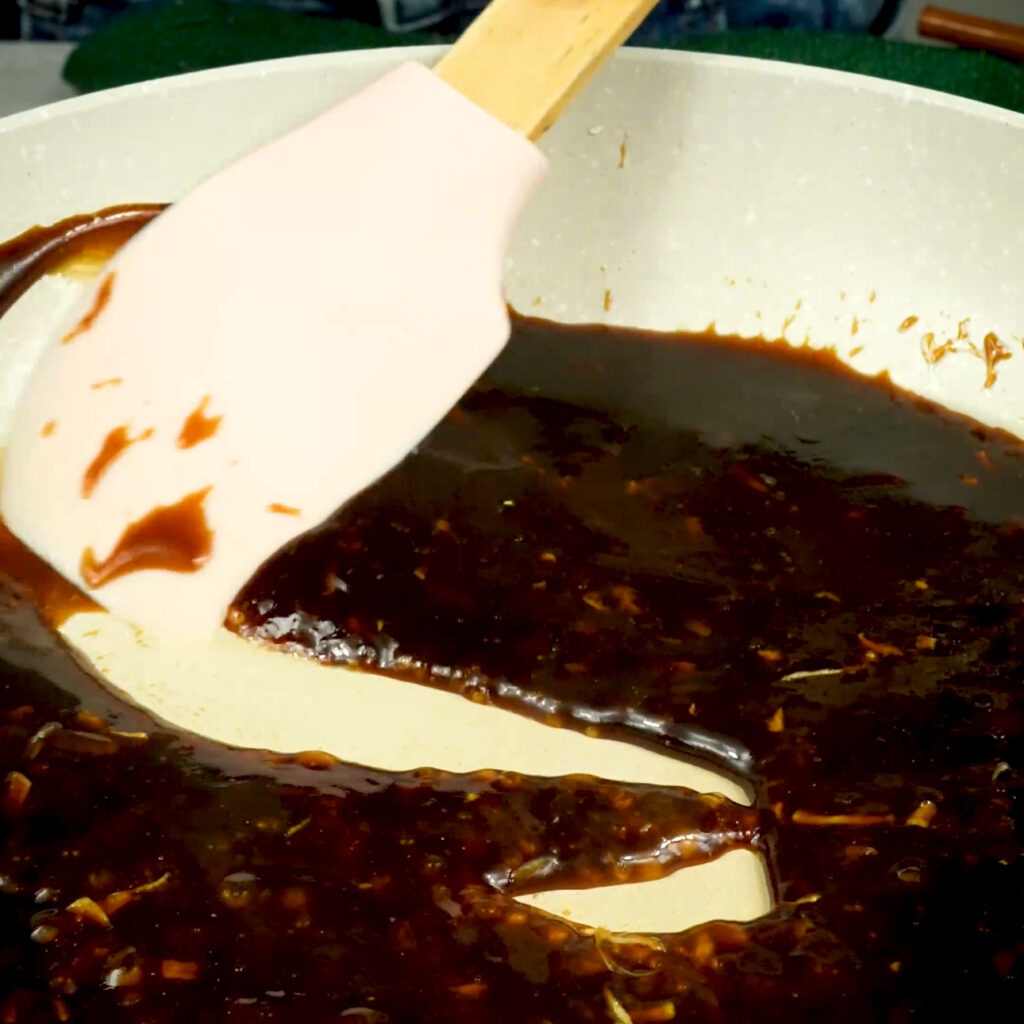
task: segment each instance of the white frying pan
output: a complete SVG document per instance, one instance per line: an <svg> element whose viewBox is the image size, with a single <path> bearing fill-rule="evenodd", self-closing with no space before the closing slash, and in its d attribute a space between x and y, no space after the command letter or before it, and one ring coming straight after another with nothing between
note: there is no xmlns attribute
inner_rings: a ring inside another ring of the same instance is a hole
<svg viewBox="0 0 1024 1024"><path fill-rule="evenodd" d="M887 369L898 383L1024 437L1024 116L945 95L846 74L744 59L632 50L618 54L541 144L551 158L551 173L521 223L505 277L511 302L523 312L565 321L598 322L671 330L704 328L831 348L864 373ZM624 781L670 782L744 798L736 784L654 753L541 725L426 688L320 666L251 646L225 633L207 647L174 647L136 634L101 613L75 615L63 630L117 686L164 718L229 743L287 750L324 749L349 760L395 769L425 765L454 770L494 767L543 774L586 772ZM229 160L331 105L409 57L433 64L440 51L423 49L315 56L218 70L83 97L0 121L0 239L69 215L124 202L172 200ZM626 931L680 929L710 918L747 919L770 905L764 873L754 854L738 852L663 880L616 888L528 897L529 901L582 922ZM38 283L0 322L0 445L6 435L11 408L48 328L81 285L55 276ZM988 375L983 346L992 333L1010 354ZM956 352L932 365L925 352L960 333Z"/></svg>

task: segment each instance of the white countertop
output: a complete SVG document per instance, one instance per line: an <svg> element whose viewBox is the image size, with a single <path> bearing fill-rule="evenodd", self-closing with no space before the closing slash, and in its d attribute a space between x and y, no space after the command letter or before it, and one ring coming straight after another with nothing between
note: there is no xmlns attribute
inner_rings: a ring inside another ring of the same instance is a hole
<svg viewBox="0 0 1024 1024"><path fill-rule="evenodd" d="M72 96L76 91L61 78L61 70L73 44L42 42L16 42L0 41L0 117ZM978 15L1019 23L1024 21L1024 0L904 0L903 6L886 36L890 39L919 42L930 42L917 35L916 28L920 10L930 2Z"/></svg>
<svg viewBox="0 0 1024 1024"><path fill-rule="evenodd" d="M61 78L61 69L74 44L66 43L0 41L0 117L75 95L75 90Z"/></svg>

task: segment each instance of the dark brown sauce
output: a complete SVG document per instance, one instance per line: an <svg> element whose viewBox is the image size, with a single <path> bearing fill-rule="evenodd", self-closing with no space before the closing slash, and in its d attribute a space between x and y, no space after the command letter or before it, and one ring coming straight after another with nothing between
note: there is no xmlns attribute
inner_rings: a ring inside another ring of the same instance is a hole
<svg viewBox="0 0 1024 1024"><path fill-rule="evenodd" d="M190 448L209 439L215 435L223 418L221 415L207 416L205 410L210 398L208 394L189 415L184 422L176 442L178 447L184 449Z"/></svg>
<svg viewBox="0 0 1024 1024"><path fill-rule="evenodd" d="M0 245L0 317L39 277L59 270L71 261L86 256L92 259L99 259L114 252L164 208L164 204L136 204L111 207L93 214L75 216L48 226L37 226Z"/></svg>
<svg viewBox="0 0 1024 1024"><path fill-rule="evenodd" d="M58 626L79 611L98 611L100 606L28 549L0 521L0 573L15 579L32 593L34 605L49 624Z"/></svg>
<svg viewBox="0 0 1024 1024"><path fill-rule="evenodd" d="M458 407L398 468L266 564L235 603L234 629L319 659L385 672L593 735L627 740L728 772L753 787L778 906L767 917L736 930L744 940L703 964L697 987L673 998L676 1019L931 1021L950 1008L1007 1009L1020 971L1020 912L1024 910L1018 806L1024 725L1024 528L1024 450L1018 441L844 368L829 354L724 339L557 326L517 318L509 347ZM626 982L615 976L611 989L627 1010L664 991L658 981ZM580 1008L557 1019L586 1019Z"/></svg>
<svg viewBox="0 0 1024 1024"><path fill-rule="evenodd" d="M114 271L105 275L97 291L92 304L89 309L83 316L75 327L63 337L62 344L68 344L92 327L108 303L111 295L115 276Z"/></svg>
<svg viewBox="0 0 1024 1024"><path fill-rule="evenodd" d="M147 439L153 435L153 429L145 430L134 438L130 436L126 425L121 425L110 431L104 440L100 450L87 468L83 476L80 491L82 498L89 498L107 470L131 445Z"/></svg>
<svg viewBox="0 0 1024 1024"><path fill-rule="evenodd" d="M679 789L497 773L381 772L312 752L292 756L233 750L156 721L101 685L38 620L32 592L6 583L0 603L0 773L5 773L0 861L0 1020L303 1022L559 1024L582 1022L929 1022L969 1013L1011 1021L1019 1011L1024 883L1020 853L1024 704L1024 451L1017 440L844 369L829 355L703 336L661 336L516 319L510 346L450 416L395 470L267 563L236 601L230 621L243 633L329 661L382 671L565 726L699 761L743 780L755 793L753 809ZM743 846L768 859L776 906L753 923L715 922L668 935L605 936L514 903L513 893L656 876Z"/></svg>
<svg viewBox="0 0 1024 1024"><path fill-rule="evenodd" d="M118 578L133 572L156 569L180 573L194 573L206 563L212 550L213 535L207 524L202 504L210 491L208 487L187 495L173 505L159 506L126 527L110 554L100 562L90 546L83 552L80 568L81 575L90 588L99 588Z"/></svg>
<svg viewBox="0 0 1024 1024"><path fill-rule="evenodd" d="M105 688L38 620L27 593L8 581L0 587L3 686L0 690L0 762L6 774L0 864L0 1018L20 1024L70 1017L82 1021L387 1021L573 1020L588 1007L604 1006L603 990L627 972L657 978L647 1002L657 1007L660 993L700 982L693 961L752 944L741 929L725 923L662 940L612 941L517 904L511 895L564 884L594 885L656 875L757 842L759 812L682 789L606 783L587 777L540 779L492 771L456 775L428 769L393 774L341 762L317 751L288 756L227 748L158 722Z"/></svg>

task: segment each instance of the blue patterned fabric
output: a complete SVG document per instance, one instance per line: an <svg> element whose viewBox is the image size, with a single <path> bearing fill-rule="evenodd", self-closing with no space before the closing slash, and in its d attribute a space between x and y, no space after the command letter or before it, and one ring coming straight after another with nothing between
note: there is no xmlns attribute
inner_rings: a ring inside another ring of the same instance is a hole
<svg viewBox="0 0 1024 1024"><path fill-rule="evenodd" d="M664 38L678 39L681 33L708 33L733 28L763 26L866 31L886 5L886 0L662 0L634 36L633 42L656 45ZM301 0L253 0L267 6L330 17L353 17L363 20L376 14L381 25L393 32L438 29L456 33L486 4L486 0ZM160 6L162 0L17 0L21 10L21 38L40 40L80 40L124 10Z"/></svg>

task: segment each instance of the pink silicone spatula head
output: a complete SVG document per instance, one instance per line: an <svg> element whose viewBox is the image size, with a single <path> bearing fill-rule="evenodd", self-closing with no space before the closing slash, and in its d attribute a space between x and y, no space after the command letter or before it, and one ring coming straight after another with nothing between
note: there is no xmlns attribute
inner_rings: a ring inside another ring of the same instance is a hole
<svg viewBox="0 0 1024 1024"><path fill-rule="evenodd" d="M19 538L113 612L153 631L180 636L209 634L221 623L230 601L258 565L285 542L319 522L391 467L428 432L501 350L509 331L501 284L504 251L515 217L544 173L546 161L529 141L548 126L568 97L653 6L653 0L495 0L434 72L406 63L349 100L213 176L143 229L109 262L67 328L45 353L18 406L0 485L0 513Z"/></svg>

